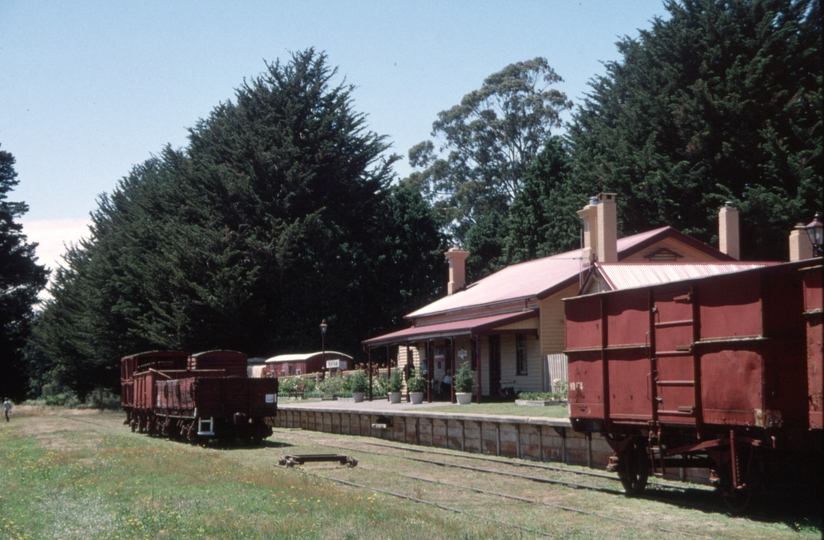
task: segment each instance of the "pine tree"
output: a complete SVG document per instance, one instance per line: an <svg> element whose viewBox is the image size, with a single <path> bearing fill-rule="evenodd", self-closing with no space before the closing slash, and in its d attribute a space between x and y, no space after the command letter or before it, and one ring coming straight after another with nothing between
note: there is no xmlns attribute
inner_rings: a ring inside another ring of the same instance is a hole
<svg viewBox="0 0 824 540"><path fill-rule="evenodd" d="M8 195L18 183L14 156L8 152L0 150L0 374L0 396L21 399L25 397L27 388L23 358L23 351L34 315L33 307L37 302L37 294L45 286L48 276L47 270L36 263L35 249L38 244L28 243L21 224L15 221L28 211L26 203L8 201Z"/></svg>
<svg viewBox="0 0 824 540"><path fill-rule="evenodd" d="M97 386L114 387L118 358L144 349L170 348L195 352L217 348L237 349L255 357L319 349L318 323L328 320L327 347L355 354L361 352L360 341L398 324L403 309L430 296L433 273L443 265L441 237L426 201L403 187L391 188L391 163L381 157L387 146L384 138L366 129L365 116L352 110L351 86L331 84L337 72L327 65L326 56L310 50L294 54L290 62L269 64L263 74L242 84L232 101L222 103L191 129L189 145L180 151L168 148L131 171L110 195L102 196L93 217L92 238L67 254L67 268L57 273L52 292L54 299L46 308L37 335L52 362L54 379L83 395Z"/></svg>
<svg viewBox="0 0 824 540"><path fill-rule="evenodd" d="M577 208L598 191L618 192L619 214L624 235L669 224L706 242L716 242L717 210L729 199L742 211L742 254L743 258L785 260L787 233L797 221L809 221L820 202L822 187L822 75L820 5L819 0L686 0L666 2L670 20L654 19L651 30L643 31L638 39L623 38L617 45L623 60L606 64L607 74L591 81L592 91L576 115L570 134L574 156L574 188L578 193Z"/></svg>

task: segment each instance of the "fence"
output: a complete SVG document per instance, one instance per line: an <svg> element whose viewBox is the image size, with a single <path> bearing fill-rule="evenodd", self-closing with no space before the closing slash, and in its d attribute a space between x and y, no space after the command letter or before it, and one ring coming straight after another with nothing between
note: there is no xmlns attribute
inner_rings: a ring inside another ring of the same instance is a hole
<svg viewBox="0 0 824 540"><path fill-rule="evenodd" d="M565 354L553 354L545 356L545 361L544 378L542 386L544 392L554 391L552 381L557 380L568 381L568 362Z"/></svg>

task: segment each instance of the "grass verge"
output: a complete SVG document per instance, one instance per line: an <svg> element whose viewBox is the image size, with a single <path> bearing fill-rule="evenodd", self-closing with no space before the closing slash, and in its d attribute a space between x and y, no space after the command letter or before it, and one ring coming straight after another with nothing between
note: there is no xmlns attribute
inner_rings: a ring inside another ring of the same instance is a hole
<svg viewBox="0 0 824 540"><path fill-rule="evenodd" d="M273 466L275 456L260 449L199 447L133 434L120 424L121 416L110 413L70 414L46 414L19 415L0 429L0 538L18 540L49 538L72 539L144 539L185 538L224 539L403 538L412 530L432 530L431 538L505 538L489 526L366 491L358 491Z"/></svg>

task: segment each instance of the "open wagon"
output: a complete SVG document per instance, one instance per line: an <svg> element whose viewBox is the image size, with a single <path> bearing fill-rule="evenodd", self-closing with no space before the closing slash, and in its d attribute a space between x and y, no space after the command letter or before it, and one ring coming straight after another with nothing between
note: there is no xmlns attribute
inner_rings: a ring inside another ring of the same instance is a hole
<svg viewBox="0 0 824 540"><path fill-rule="evenodd" d="M619 474L627 494L643 492L650 474L661 475L674 468L708 468L711 483L719 487L732 511L742 511L749 505L763 478L765 458L773 452L821 452L820 437L809 437L810 404L805 314L801 270L820 264L820 259L782 264L736 273L571 298L565 301L569 388L570 421L577 431L602 433L614 451L607 468Z"/></svg>
<svg viewBox="0 0 824 540"><path fill-rule="evenodd" d="M257 443L272 434L273 419L277 410L278 379L274 378L248 378L246 368L247 356L241 352L220 350L190 355L183 353L144 353L123 358L121 363L122 375L127 383L122 395L130 398L126 417L133 430L189 440L229 439L240 438Z"/></svg>

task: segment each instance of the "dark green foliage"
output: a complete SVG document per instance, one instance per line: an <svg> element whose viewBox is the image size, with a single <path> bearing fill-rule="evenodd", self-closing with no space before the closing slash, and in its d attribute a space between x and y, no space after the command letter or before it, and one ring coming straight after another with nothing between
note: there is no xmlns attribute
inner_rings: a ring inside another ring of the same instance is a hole
<svg viewBox="0 0 824 540"><path fill-rule="evenodd" d="M501 266L509 206L521 190L524 174L553 130L561 125L560 113L572 106L565 95L550 86L562 81L543 57L527 61L515 63L486 78L482 87L464 96L460 104L440 113L433 125L433 137L440 137L443 143L437 150L431 141L424 141L409 150L410 165L419 170L410 175L408 181L417 186L433 205L444 229L474 253L467 266L474 279Z"/></svg>
<svg viewBox="0 0 824 540"><path fill-rule="evenodd" d="M544 148L527 170L522 188L511 205L507 225L508 229L505 244L505 260L510 264L547 256L574 249L580 246L580 220L574 210L575 199L569 192L570 159L565 145L560 138L554 137L548 140Z"/></svg>
<svg viewBox="0 0 824 540"><path fill-rule="evenodd" d="M637 39L624 38L617 44L624 60L606 64L607 75L593 79L591 93L577 114L570 135L574 153L575 209L582 207L587 197L602 191L617 191L623 234L629 234L669 224L706 242L716 242L717 210L729 199L742 211L742 257L750 259L786 259L788 233L797 221L808 222L820 205L822 190L822 75L820 5L818 0L688 0L665 3L671 17L667 22L659 19Z"/></svg>
<svg viewBox="0 0 824 540"><path fill-rule="evenodd" d="M454 388L456 392L472 392L475 382L470 366L470 362L465 362L460 365L454 377Z"/></svg>
<svg viewBox="0 0 824 540"><path fill-rule="evenodd" d="M358 355L361 340L397 326L403 314L439 293L432 285L443 272L443 242L427 205L419 194L405 185L390 188L390 164L379 157L388 148L383 138L367 130L364 115L352 111L350 87L330 85L337 72L326 65L326 56L310 50L295 54L289 64L273 63L264 74L243 84L232 102L223 103L190 131L190 145L183 151L168 149L132 171L93 213L93 238L67 255L68 269L58 274L40 331L57 379L83 394L94 387L115 385L117 361L124 354L155 348L172 348L194 352L217 348L237 349L256 357L320 349L319 321L329 321L326 347Z"/></svg>
<svg viewBox="0 0 824 540"><path fill-rule="evenodd" d="M37 244L28 244L26 236L22 232L22 225L14 221L29 210L24 202L11 202L7 200L9 194L18 183L17 174L14 168L15 158L9 153L0 149L0 396L18 400L25 397L27 389L23 352L34 315L31 307L36 303L39 291L45 286L48 274L44 267L36 264L35 248Z"/></svg>

